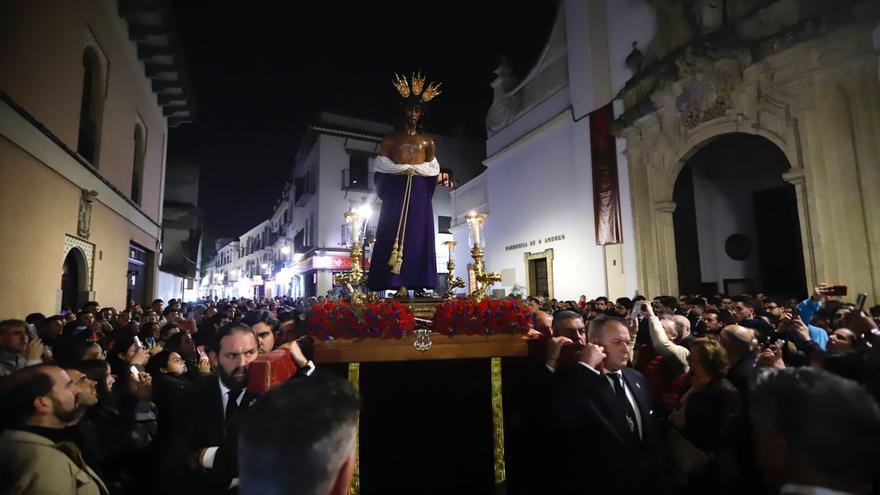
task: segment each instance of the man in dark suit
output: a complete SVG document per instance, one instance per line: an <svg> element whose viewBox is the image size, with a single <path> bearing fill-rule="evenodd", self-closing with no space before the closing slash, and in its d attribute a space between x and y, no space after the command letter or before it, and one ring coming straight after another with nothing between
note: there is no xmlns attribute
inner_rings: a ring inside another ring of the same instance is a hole
<svg viewBox="0 0 880 495"><path fill-rule="evenodd" d="M558 434L561 466L560 487L553 487L552 493L593 493L607 488L619 493L662 493L658 463L658 436L644 378L640 373L628 367L630 335L625 323L620 318L601 316L590 322L589 339L581 354L578 364L561 376L553 407L554 422L559 428Z"/></svg>
<svg viewBox="0 0 880 495"><path fill-rule="evenodd" d="M208 352L216 373L196 385L182 405L183 410L174 416L182 419L174 428L172 447L165 460L175 460L184 472L178 479L186 479L191 489L199 493L223 493L237 485L237 443L238 421L242 410L248 407L256 398L246 390L249 364L258 357L258 339L253 329L243 323L230 323L219 330L216 343ZM306 359L297 344L293 342L282 346L290 351L297 366L297 376L310 376L315 368L314 364ZM189 490L180 490L179 481L175 481L174 490L182 493Z"/></svg>

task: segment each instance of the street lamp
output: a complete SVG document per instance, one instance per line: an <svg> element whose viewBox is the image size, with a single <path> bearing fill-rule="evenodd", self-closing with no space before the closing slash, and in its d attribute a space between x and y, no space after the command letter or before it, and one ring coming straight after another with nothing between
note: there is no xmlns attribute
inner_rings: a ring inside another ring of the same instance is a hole
<svg viewBox="0 0 880 495"><path fill-rule="evenodd" d="M364 204L355 210L365 226L373 213L373 211L369 204Z"/></svg>
<svg viewBox="0 0 880 495"><path fill-rule="evenodd" d="M290 246L284 245L281 249L282 254L286 256L290 254L291 250Z"/></svg>

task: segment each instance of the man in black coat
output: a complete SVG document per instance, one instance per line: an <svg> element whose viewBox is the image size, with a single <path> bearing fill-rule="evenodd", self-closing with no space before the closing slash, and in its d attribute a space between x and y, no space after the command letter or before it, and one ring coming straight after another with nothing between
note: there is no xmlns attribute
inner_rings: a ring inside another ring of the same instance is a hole
<svg viewBox="0 0 880 495"><path fill-rule="evenodd" d="M209 357L215 366L215 374L198 383L184 402L182 414L178 415L180 419L174 427L170 450L164 459L176 462L182 476L176 478L173 491L199 493L225 493L237 484L237 454L238 422L242 412L257 398L246 390L249 364L258 357L258 340L256 334L249 326L239 323L230 323L219 330L215 347L210 348ZM283 346L291 352L298 369L297 376L308 376L315 370L314 364L305 358L296 342ZM181 491L180 480L187 480L188 487Z"/></svg>
<svg viewBox="0 0 880 495"><path fill-rule="evenodd" d="M561 485L552 489L552 493L598 493L597 490L612 489L617 493L662 493L658 451L658 434L644 378L638 371L628 368L630 336L626 324L618 318L601 316L590 322L589 341L582 352L578 363L561 377L553 404L554 423L558 426L557 441L550 440L550 445L560 445L561 468L557 482Z"/></svg>

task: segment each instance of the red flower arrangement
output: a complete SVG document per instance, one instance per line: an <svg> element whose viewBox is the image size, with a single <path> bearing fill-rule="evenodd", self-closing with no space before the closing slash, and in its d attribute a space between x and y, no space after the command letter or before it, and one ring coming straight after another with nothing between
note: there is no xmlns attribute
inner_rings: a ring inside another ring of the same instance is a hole
<svg viewBox="0 0 880 495"><path fill-rule="evenodd" d="M374 338L399 339L415 329L415 317L409 307L396 301L386 302L377 302L353 305L342 299L341 301L330 301L313 306L307 319L307 334L320 340L327 341L339 339L357 339Z"/></svg>
<svg viewBox="0 0 880 495"><path fill-rule="evenodd" d="M451 336L458 335L526 334L534 324L534 315L525 304L511 298L497 299L485 299L479 302L472 298L449 300L437 305L434 316L433 325L435 332Z"/></svg>

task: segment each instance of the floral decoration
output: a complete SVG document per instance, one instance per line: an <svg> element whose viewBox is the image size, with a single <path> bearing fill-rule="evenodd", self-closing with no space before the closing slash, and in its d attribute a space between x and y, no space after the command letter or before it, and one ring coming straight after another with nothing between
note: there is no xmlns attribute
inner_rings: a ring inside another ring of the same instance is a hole
<svg viewBox="0 0 880 495"><path fill-rule="evenodd" d="M526 305L517 300L508 298L500 299L488 298L478 302L472 298L446 300L436 306L433 322L434 332L450 336L464 335L526 334L534 325L534 315Z"/></svg>
<svg viewBox="0 0 880 495"><path fill-rule="evenodd" d="M322 341L329 341L339 339L364 339L369 338L400 339L415 329L415 318L409 306L396 301L373 302L361 304L352 304L344 300L339 301L330 301L312 306L310 313L307 318L308 334Z"/></svg>

